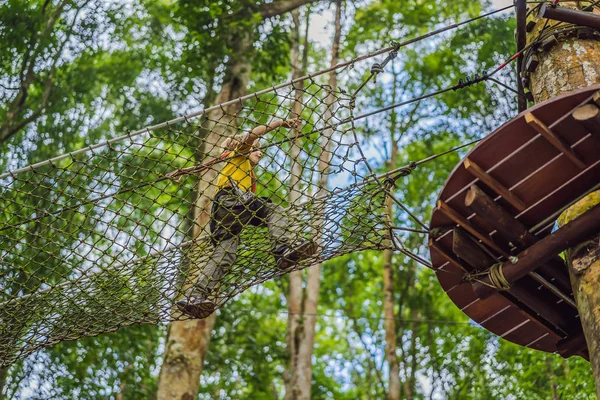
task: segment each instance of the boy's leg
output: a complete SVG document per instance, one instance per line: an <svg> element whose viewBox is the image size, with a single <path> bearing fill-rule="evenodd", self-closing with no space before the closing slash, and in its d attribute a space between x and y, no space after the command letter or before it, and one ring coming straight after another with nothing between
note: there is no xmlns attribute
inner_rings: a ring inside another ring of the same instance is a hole
<svg viewBox="0 0 600 400"><path fill-rule="evenodd" d="M236 259L236 253L239 241L239 236L234 236L216 243L214 250L207 263L199 275L190 292L190 297L207 298L209 294L212 294L215 287L219 284L227 269L233 265Z"/></svg>
<svg viewBox="0 0 600 400"><path fill-rule="evenodd" d="M275 250L282 245L286 245L291 246L297 238L292 233L289 226L289 220L282 207L273 203L265 202L263 206L266 208L266 221L273 250Z"/></svg>
<svg viewBox="0 0 600 400"><path fill-rule="evenodd" d="M267 203L263 206L267 208L267 216L266 221L271 241L273 252L276 258L277 266L280 269L287 269L302 260L310 257L317 252L317 244L313 241L304 239L299 233L294 234L290 228L288 219L285 211L281 206L271 203Z"/></svg>
<svg viewBox="0 0 600 400"><path fill-rule="evenodd" d="M205 267L192 287L187 291L186 296L176 302L177 308L183 313L195 318L206 318L215 311L216 305L215 301L209 299L214 293L214 289L220 282L225 273L225 269L231 266L235 261L237 248L239 238L236 236L216 243L215 248Z"/></svg>
<svg viewBox="0 0 600 400"><path fill-rule="evenodd" d="M214 246L214 250L193 286L186 292L186 296L176 302L178 308L184 313L196 318L204 318L214 312L216 305L214 301L208 299L209 295L213 295L216 288L226 272L236 260L236 253L239 241L239 234L249 218L244 206L235 195L222 195L214 201L211 219L211 232Z"/></svg>

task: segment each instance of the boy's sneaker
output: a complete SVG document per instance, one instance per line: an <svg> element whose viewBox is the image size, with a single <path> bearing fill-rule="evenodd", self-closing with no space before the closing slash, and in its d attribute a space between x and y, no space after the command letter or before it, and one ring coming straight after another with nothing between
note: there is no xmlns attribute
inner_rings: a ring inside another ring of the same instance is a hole
<svg viewBox="0 0 600 400"><path fill-rule="evenodd" d="M285 246L277 252L276 259L276 267L281 270L287 270L297 263L312 256L317 252L318 248L316 242L304 240L301 243L294 247Z"/></svg>
<svg viewBox="0 0 600 400"><path fill-rule="evenodd" d="M214 312L216 307L215 303L209 300L202 298L194 297L180 299L176 302L176 306L182 313L192 317L193 318L203 319L209 316Z"/></svg>

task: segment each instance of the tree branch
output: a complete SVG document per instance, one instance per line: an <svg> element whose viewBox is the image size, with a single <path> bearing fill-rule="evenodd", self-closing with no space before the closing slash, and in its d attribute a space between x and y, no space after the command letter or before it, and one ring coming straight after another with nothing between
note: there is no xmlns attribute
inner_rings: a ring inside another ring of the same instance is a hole
<svg viewBox="0 0 600 400"><path fill-rule="evenodd" d="M17 121L18 117L24 113L29 107L26 103L29 93L29 89L32 83L39 80L38 76L34 71L36 58L45 47L41 43L49 35L58 20L64 9L72 1L68 0L63 0L56 8L48 20L38 40L34 45L36 35L33 33L26 53L24 56L22 66L20 73L21 81L19 91L9 106L6 120L0 127L0 143L4 142L27 125L39 118L41 114L47 105L51 92L57 63L66 45L73 33L73 29L81 11L89 2L88 0L78 8L64 40L58 48L53 57L53 62L49 73L44 82L44 90L40 102L31 115L18 122ZM42 6L42 14L45 14L48 1ZM33 54L30 52L34 49Z"/></svg>
<svg viewBox="0 0 600 400"><path fill-rule="evenodd" d="M322 0L279 0L271 3L265 4L261 7L260 12L262 18L265 19L280 15L286 13L304 5L308 4L315 3Z"/></svg>

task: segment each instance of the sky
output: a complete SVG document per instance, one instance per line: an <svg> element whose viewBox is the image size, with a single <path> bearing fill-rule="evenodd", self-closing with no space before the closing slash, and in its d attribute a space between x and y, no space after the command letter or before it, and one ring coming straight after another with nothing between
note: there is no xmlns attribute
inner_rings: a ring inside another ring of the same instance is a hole
<svg viewBox="0 0 600 400"><path fill-rule="evenodd" d="M333 8L330 7L319 14L311 17L309 29L309 36L310 40L326 46L330 43L332 34ZM492 0L492 8L497 9L502 8L513 4L513 0ZM507 10L506 12L511 12L511 10Z"/></svg>
<svg viewBox="0 0 600 400"><path fill-rule="evenodd" d="M493 4L494 8L499 8L507 6L512 4L513 2L513 0L493 0Z"/></svg>

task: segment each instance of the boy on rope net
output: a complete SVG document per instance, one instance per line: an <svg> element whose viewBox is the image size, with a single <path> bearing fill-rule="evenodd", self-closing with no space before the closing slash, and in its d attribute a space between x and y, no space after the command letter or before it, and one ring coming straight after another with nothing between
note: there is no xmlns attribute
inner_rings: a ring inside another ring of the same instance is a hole
<svg viewBox="0 0 600 400"><path fill-rule="evenodd" d="M267 226L269 233L272 253L276 261L276 267L281 270L287 270L300 261L310 257L317 251L317 246L314 242L296 238L288 229L288 219L283 208L273 203L267 198L255 196L256 178L254 169L263 155L260 149L260 139L264 134L280 127L297 129L301 121L299 117L294 119L274 121L270 124L256 127L249 133L226 139L222 144L225 151L219 158L225 164L219 172L216 183L216 193L213 199L210 223L211 239L214 249L198 279L186 292L185 297L176 302L178 309L183 313L195 318L204 318L215 312L216 304L210 298L228 269L234 264L241 233L245 226ZM170 172L169 177L177 176L186 170ZM195 166L189 170L198 170Z"/></svg>

